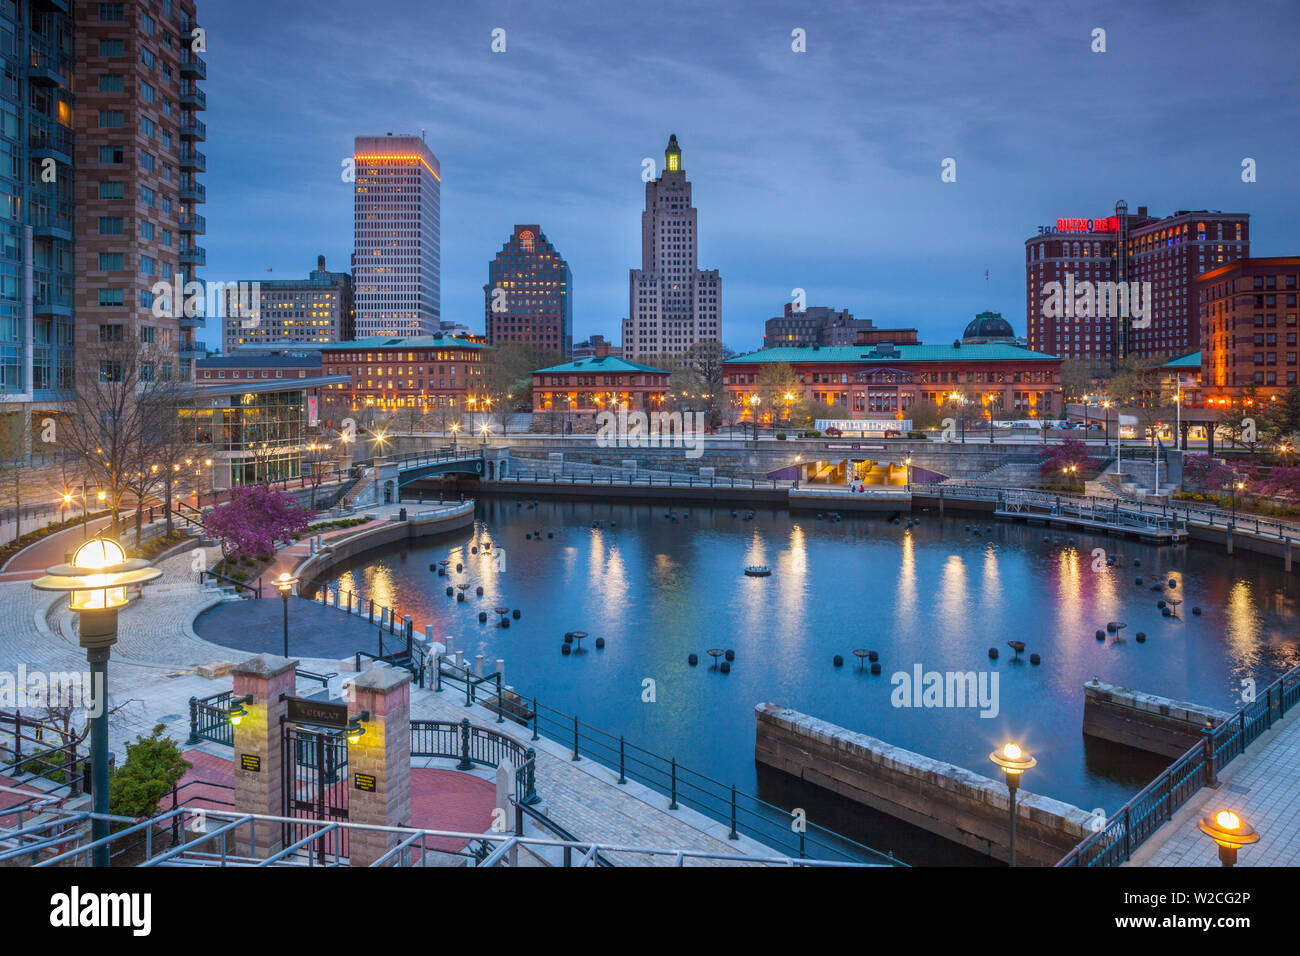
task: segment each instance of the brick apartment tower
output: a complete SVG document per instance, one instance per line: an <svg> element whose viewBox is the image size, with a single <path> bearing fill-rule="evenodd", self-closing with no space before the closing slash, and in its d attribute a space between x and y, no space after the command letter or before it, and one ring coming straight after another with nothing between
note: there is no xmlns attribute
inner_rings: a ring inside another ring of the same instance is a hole
<svg viewBox="0 0 1300 956"><path fill-rule="evenodd" d="M440 330L440 162L421 137L388 135L380 137L356 137L354 149L355 178L353 282L357 338L376 336L412 337L430 335Z"/></svg>
<svg viewBox="0 0 1300 956"><path fill-rule="evenodd" d="M635 361L654 355L682 353L698 342L720 342L720 317L721 283L717 270L698 270L697 211L692 205L692 186L685 178L681 150L674 134L666 147L662 176L646 183L645 210L642 215L642 267L630 271L629 316L623 320L622 338L623 358Z"/></svg>
<svg viewBox="0 0 1300 956"><path fill-rule="evenodd" d="M515 225L512 236L489 265L489 283L484 286L486 341L492 347L504 342L521 342L568 356L572 355L572 276L568 264L548 241L538 225Z"/></svg>
<svg viewBox="0 0 1300 956"><path fill-rule="evenodd" d="M1026 241L1026 297L1028 345L1031 349L1087 362L1098 370L1108 370L1128 353L1139 357L1180 356L1201 348L1196 279L1199 275L1249 255L1249 215L1204 211L1179 211L1165 218L1150 217L1147 206L1139 206L1135 215L1121 201L1113 215L1096 219L1062 219ZM1067 272L1078 282L1151 282L1154 301L1149 329L1123 328L1111 318L1045 317L1042 312L1046 283L1065 282Z"/></svg>
<svg viewBox="0 0 1300 956"><path fill-rule="evenodd" d="M157 373L192 381L193 362L205 353L195 338L204 316L184 317L182 298L169 297L166 317L155 317L153 287L160 282L192 283L205 260L205 250L197 243L205 230L204 218L196 213L206 194L197 177L205 170L205 156L198 148L207 131L198 114L207 107L201 84L206 77L205 38L198 29L195 5L187 0L126 0L108 3L76 0L74 10L75 66L73 88L78 92L75 116L75 270L78 280L74 302L77 347L129 334L174 356Z"/></svg>

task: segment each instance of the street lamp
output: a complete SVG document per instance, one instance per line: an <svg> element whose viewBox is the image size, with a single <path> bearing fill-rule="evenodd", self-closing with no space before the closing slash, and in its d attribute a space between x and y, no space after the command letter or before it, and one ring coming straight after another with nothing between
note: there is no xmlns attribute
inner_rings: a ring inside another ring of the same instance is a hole
<svg viewBox="0 0 1300 956"><path fill-rule="evenodd" d="M1236 505L1238 492L1243 491L1245 487L1245 483L1239 479L1231 482L1232 522L1232 526L1235 530Z"/></svg>
<svg viewBox="0 0 1300 956"><path fill-rule="evenodd" d="M1015 743L1006 743L1002 749L993 751L990 755L990 761L1003 768L1009 795L1010 842L1009 851L1009 866L1015 867L1016 795L1023 772L1036 766L1037 760L1025 752Z"/></svg>
<svg viewBox="0 0 1300 956"><path fill-rule="evenodd" d="M70 563L47 568L46 575L32 582L34 589L69 593L69 608L79 614L79 639L90 665L92 701L88 709L91 730L92 789L94 814L92 837L95 842L107 839L109 833L107 669L112 647L117 641L117 611L128 603L127 588L156 580L163 573L143 559L127 559L123 547L113 538L98 536L80 545ZM104 843L94 848L93 865L105 867L109 866L109 847Z"/></svg>
<svg viewBox="0 0 1300 956"><path fill-rule="evenodd" d="M911 479L911 474L912 458L910 454L905 458L906 472L906 484L908 489L910 489Z"/></svg>
<svg viewBox="0 0 1300 956"><path fill-rule="evenodd" d="M454 422L451 427L452 437L452 449L454 454L456 450L457 441L457 437L460 427L459 422Z"/></svg>
<svg viewBox="0 0 1300 956"><path fill-rule="evenodd" d="M1233 867L1236 863L1238 850L1243 846L1254 844L1260 840L1259 834L1235 812L1228 810L1222 810L1217 813L1207 815L1196 822L1198 829L1209 836L1219 846L1218 855L1223 867Z"/></svg>
<svg viewBox="0 0 1300 956"><path fill-rule="evenodd" d="M288 633L288 611L289 599L298 580L288 572L282 572L277 579L276 587L282 597L283 607L283 643L284 657L288 658L289 654Z"/></svg>

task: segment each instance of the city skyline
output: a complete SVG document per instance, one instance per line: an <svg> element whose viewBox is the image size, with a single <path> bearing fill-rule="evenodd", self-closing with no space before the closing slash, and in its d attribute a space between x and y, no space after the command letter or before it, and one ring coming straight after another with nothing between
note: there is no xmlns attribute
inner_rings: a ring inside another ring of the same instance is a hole
<svg viewBox="0 0 1300 956"><path fill-rule="evenodd" d="M760 3L701 12L677 3L661 8L672 38L623 35L618 13L593 6L559 22L500 3L423 18L412 5L390 0L375 5L373 22L403 25L354 36L346 19L320 17L318 7L289 2L270 11L239 1L205 12L210 37L209 140L208 279L276 277L317 253L345 263L351 250L351 192L338 173L359 128L410 132L421 128L445 167L442 257L444 318L479 327L483 265L515 222L542 222L582 282L574 297L574 338L599 333L617 341L627 306L626 268L638 260L643 158L659 158L669 132L688 146L700 223L699 261L727 276L721 338L740 352L760 346L763 325L800 286L808 300L887 325L917 326L923 341L944 341L985 307L1000 312L1024 335L1024 238L1040 224L1106 213L1121 198L1162 215L1189 208L1247 212L1252 218L1254 255L1288 255L1300 202L1290 187L1296 108L1279 97L1276 77L1295 74L1279 28L1298 14L1279 3L1246 21L1218 8L1165 13L1103 4L1068 19L1006 3L971 13L886 6L867 21L845 4L806 14ZM296 13L309 44L270 51L271 24ZM1184 79L1187 64L1224 62L1213 93ZM1258 162L1258 181L1242 183L1240 163L1246 156ZM1107 53L1090 52L1091 30L1107 29ZM1203 116L1205 136L1186 136L1187 114ZM807 30L807 54L792 53L790 32ZM491 30L506 28L506 53L491 53ZM944 158L957 159L957 182L939 180ZM1229 114L1233 136L1212 133Z"/></svg>

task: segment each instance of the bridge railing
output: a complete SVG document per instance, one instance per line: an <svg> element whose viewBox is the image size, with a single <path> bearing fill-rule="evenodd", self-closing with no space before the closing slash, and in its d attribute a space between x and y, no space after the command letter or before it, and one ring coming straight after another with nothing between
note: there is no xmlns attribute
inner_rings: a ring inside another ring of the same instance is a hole
<svg viewBox="0 0 1300 956"><path fill-rule="evenodd" d="M1062 867L1115 866L1127 861L1138 847L1166 822L1204 786L1217 784L1218 771L1300 703L1300 670L1300 665L1284 674L1266 688L1264 695L1256 697L1216 727L1206 728L1204 740L1187 751L1117 811L1100 830L1080 843L1055 865Z"/></svg>

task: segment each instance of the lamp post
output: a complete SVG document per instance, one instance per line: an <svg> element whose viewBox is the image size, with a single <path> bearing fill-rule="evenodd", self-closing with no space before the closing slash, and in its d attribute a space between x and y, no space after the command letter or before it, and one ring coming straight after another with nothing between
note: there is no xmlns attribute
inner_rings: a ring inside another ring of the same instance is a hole
<svg viewBox="0 0 1300 956"><path fill-rule="evenodd" d="M453 422L451 427L452 439L452 447L453 455L455 454L457 446L457 437L460 427L459 422Z"/></svg>
<svg viewBox="0 0 1300 956"><path fill-rule="evenodd" d="M912 457L909 455L905 458L906 474L906 486L910 491L911 477Z"/></svg>
<svg viewBox="0 0 1300 956"><path fill-rule="evenodd" d="M1009 815L1010 827L1009 866L1015 867L1016 795L1023 772L1036 766L1037 760L1025 752L1015 743L1006 743L1002 749L993 751L990 755L990 761L1003 768L1006 783L1009 793Z"/></svg>
<svg viewBox="0 0 1300 956"><path fill-rule="evenodd" d="M143 559L127 559L121 545L113 538L98 536L80 545L70 563L53 566L32 584L36 590L69 593L70 609L79 614L79 638L90 665L92 699L88 711L91 728L92 791L94 814L92 837L97 842L109 837L108 746L107 670L112 647L117 641L117 611L128 603L127 587L146 584L160 577L162 572ZM109 866L109 849L105 843L93 848L93 866Z"/></svg>
<svg viewBox="0 0 1300 956"><path fill-rule="evenodd" d="M1198 829L1209 836L1218 847L1218 856L1223 867L1233 867L1236 863L1238 850L1243 846L1254 844L1260 840L1259 834L1235 812L1228 810L1222 810L1217 813L1207 815L1196 822Z"/></svg>
<svg viewBox="0 0 1300 956"><path fill-rule="evenodd" d="M1231 504L1232 526L1235 530L1236 509L1237 503L1237 493L1245 489L1245 483L1238 479L1234 479L1231 483Z"/></svg>
<svg viewBox="0 0 1300 956"><path fill-rule="evenodd" d="M288 572L282 572L277 579L276 587L282 597L283 611L283 647L284 657L289 658L288 612L289 600L298 579Z"/></svg>

